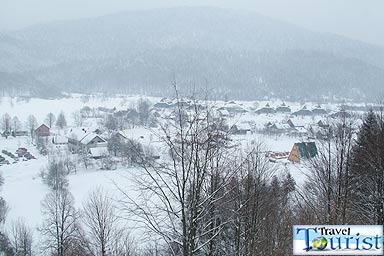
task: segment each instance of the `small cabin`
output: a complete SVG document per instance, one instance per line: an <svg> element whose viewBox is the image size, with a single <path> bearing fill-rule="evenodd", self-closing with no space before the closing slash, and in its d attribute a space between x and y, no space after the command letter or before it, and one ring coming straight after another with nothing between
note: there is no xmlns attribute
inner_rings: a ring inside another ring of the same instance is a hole
<svg viewBox="0 0 384 256"><path fill-rule="evenodd" d="M50 136L50 129L47 125L43 124L41 125L36 129L35 130L35 135L38 137L46 137Z"/></svg>
<svg viewBox="0 0 384 256"><path fill-rule="evenodd" d="M303 142L299 143L294 144L290 153L288 157L288 160L296 163L300 163L303 160L312 158L316 156L317 154L317 148L315 142Z"/></svg>

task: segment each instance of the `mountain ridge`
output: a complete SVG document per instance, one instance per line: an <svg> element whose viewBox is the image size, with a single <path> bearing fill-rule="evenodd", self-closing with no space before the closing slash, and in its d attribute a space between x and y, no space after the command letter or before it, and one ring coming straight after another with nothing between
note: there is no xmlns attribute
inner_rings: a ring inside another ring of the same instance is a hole
<svg viewBox="0 0 384 256"><path fill-rule="evenodd" d="M247 96L253 98L275 95L281 97L296 97L298 93L284 94L279 92L284 84L287 91L297 90L299 84L303 85L306 81L313 84L314 92L319 93L323 96L335 94L339 96L354 97L347 88L354 88L366 97L370 97L369 92L365 92L364 87L380 90L384 71L384 49L373 45L331 34L315 32L260 15L217 8L189 7L126 12L94 18L58 22L30 27L25 29L4 34L22 44L21 50L7 46L0 49L0 71L12 74L27 74L48 87L76 90L76 87L87 91L102 90L114 88L120 92L129 92L140 89L149 94L164 92L175 73L179 78L181 85L186 86L190 83L209 81L210 85L220 91L219 96L232 93L234 97L245 97L239 90L251 90ZM338 73L330 71L322 62L326 62L326 57L332 59L337 67ZM6 56L11 51L13 58L7 59L1 56ZM0 34L0 46L5 45ZM355 75L356 70L361 73L361 78ZM332 76L324 77L324 72L328 72ZM97 73L103 73L104 77L99 77ZM329 88L328 84L331 84L337 88ZM296 69L289 66L295 63ZM300 63L305 63L313 66L305 66ZM323 93L324 87L329 89ZM268 94L260 96L260 92ZM64 84L74 84L69 87Z"/></svg>

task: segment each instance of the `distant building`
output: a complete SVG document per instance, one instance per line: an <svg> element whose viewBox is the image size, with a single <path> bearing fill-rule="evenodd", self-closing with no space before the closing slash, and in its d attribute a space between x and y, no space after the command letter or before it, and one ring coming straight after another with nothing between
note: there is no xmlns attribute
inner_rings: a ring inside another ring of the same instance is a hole
<svg viewBox="0 0 384 256"><path fill-rule="evenodd" d="M300 160L309 159L315 157L317 154L317 148L315 142L303 142L299 143L294 144L290 153L288 157L288 161L289 160L296 163L300 163L302 161Z"/></svg>
<svg viewBox="0 0 384 256"><path fill-rule="evenodd" d="M313 114L312 111L308 110L305 105L303 108L298 111L292 113L292 115L297 116L311 116Z"/></svg>
<svg viewBox="0 0 384 256"><path fill-rule="evenodd" d="M272 107L271 108L268 102L265 106L265 107L262 108L257 110L256 113L259 114L272 114L276 112Z"/></svg>
<svg viewBox="0 0 384 256"><path fill-rule="evenodd" d="M35 130L35 136L40 137L46 137L50 136L50 129L46 124L42 124L36 129Z"/></svg>
<svg viewBox="0 0 384 256"><path fill-rule="evenodd" d="M282 105L276 108L276 112L279 113L291 113L291 109L284 103Z"/></svg>
<svg viewBox="0 0 384 256"><path fill-rule="evenodd" d="M231 126L230 131L232 134L241 134L243 135L249 133L247 132L251 132L251 127L249 123L239 123L237 124L233 124L235 125Z"/></svg>
<svg viewBox="0 0 384 256"><path fill-rule="evenodd" d="M273 133L287 133L293 130L293 129L289 124L285 123L276 123L272 124L269 124L267 127L268 132Z"/></svg>
<svg viewBox="0 0 384 256"><path fill-rule="evenodd" d="M315 115L319 115L321 116L326 115L328 114L326 110L320 107L322 106L318 105L316 108L312 109L312 114Z"/></svg>
<svg viewBox="0 0 384 256"><path fill-rule="evenodd" d="M68 139L68 146L71 151L76 152L82 151L84 150L89 151L90 148L103 147L107 148L107 141L99 135L93 132L88 132L84 129L72 129L70 133L69 133L67 137Z"/></svg>
<svg viewBox="0 0 384 256"><path fill-rule="evenodd" d="M329 133L329 128L324 126L325 127L323 127L319 125L311 125L309 129L309 138L315 139L324 140L328 139Z"/></svg>
<svg viewBox="0 0 384 256"><path fill-rule="evenodd" d="M224 109L226 109L230 115L240 114L245 113L248 111L246 110L242 107L238 105L234 104L229 104L225 106Z"/></svg>

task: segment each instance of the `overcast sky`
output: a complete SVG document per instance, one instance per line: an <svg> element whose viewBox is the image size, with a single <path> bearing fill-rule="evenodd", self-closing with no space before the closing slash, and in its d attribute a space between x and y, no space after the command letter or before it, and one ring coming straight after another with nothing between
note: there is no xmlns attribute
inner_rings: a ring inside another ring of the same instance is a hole
<svg viewBox="0 0 384 256"><path fill-rule="evenodd" d="M128 10L197 5L202 6L217 6L226 8L251 10L261 14L290 22L310 29L334 33L347 36L356 39L384 46L384 0L0 0L0 30L12 30L35 24L58 20L97 16Z"/></svg>

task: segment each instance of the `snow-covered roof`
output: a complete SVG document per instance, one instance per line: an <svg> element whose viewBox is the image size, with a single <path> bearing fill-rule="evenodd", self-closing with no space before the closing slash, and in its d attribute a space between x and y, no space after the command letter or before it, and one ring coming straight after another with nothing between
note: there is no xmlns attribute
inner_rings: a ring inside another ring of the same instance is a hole
<svg viewBox="0 0 384 256"><path fill-rule="evenodd" d="M104 142L106 142L106 140L99 135L84 128L72 128L67 136L67 138L73 139L85 145L86 145L92 141L93 139L98 138Z"/></svg>
<svg viewBox="0 0 384 256"><path fill-rule="evenodd" d="M86 128L71 128L68 134L67 135L68 138L78 140L76 141L81 141L88 133L88 132Z"/></svg>
<svg viewBox="0 0 384 256"><path fill-rule="evenodd" d="M107 142L102 137L95 133L89 133L79 141L83 144L86 145L92 141L93 139L98 138L104 142Z"/></svg>
<svg viewBox="0 0 384 256"><path fill-rule="evenodd" d="M274 124L276 128L276 129L283 130L289 129L291 128L289 124L283 123L276 123Z"/></svg>

